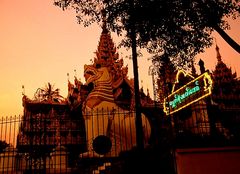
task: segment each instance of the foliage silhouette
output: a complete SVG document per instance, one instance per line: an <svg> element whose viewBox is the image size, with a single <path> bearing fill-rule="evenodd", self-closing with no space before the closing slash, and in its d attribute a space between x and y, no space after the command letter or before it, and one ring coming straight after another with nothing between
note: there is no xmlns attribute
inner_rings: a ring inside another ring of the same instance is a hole
<svg viewBox="0 0 240 174"><path fill-rule="evenodd" d="M157 54L161 54L165 52L174 60L177 65L187 67L195 55L204 51L204 48L212 46L212 38L211 34L214 30L217 31L230 46L240 53L240 46L226 34L224 30L230 28L226 17L238 18L240 14L240 5L239 0L225 0L221 1L211 0L174 0L170 1L160 0L153 0L149 1L143 0L78 0L55 0L54 4L60 7L64 10L67 8L72 8L76 10L78 22L86 26L88 26L95 22L100 23L103 14L105 16L108 28L112 31L125 36L120 45L121 46L131 47L131 20L134 21L136 36L136 42L137 46L146 48L150 53ZM131 8L131 3L133 4L134 8Z"/></svg>

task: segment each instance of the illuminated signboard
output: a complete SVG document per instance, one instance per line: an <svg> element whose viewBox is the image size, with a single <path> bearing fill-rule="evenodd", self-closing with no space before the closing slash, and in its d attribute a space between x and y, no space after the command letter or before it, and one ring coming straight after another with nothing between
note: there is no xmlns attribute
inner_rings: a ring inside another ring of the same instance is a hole
<svg viewBox="0 0 240 174"><path fill-rule="evenodd" d="M206 72L197 77L198 78L193 79L193 76L190 75L181 70L177 73L176 80L175 84L174 84L172 92L169 96L164 99L164 111L167 115L172 114L196 102L210 95L211 94L212 84L213 83L210 75L209 72ZM192 80L185 85L176 90L175 91L175 86L178 82L178 77L181 72L185 76L189 76Z"/></svg>

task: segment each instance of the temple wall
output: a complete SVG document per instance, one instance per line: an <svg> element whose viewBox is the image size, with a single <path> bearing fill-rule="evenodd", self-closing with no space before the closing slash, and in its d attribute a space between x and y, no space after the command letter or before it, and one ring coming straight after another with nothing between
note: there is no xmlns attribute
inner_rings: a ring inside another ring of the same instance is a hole
<svg viewBox="0 0 240 174"><path fill-rule="evenodd" d="M176 163L177 173L180 174L239 174L240 154L240 147L223 147L219 148L208 148L180 149L176 149L175 153L176 157Z"/></svg>

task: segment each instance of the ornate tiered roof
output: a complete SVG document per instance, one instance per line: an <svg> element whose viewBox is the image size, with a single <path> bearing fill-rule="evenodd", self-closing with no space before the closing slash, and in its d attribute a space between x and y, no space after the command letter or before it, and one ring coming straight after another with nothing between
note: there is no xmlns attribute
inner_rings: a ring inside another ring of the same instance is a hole
<svg viewBox="0 0 240 174"><path fill-rule="evenodd" d="M122 105L129 106L130 102L132 102L128 99L134 99L133 94L134 96L134 87L133 80L128 78L128 67L124 66L124 62L122 58L119 58L119 55L112 39L109 31L106 27L106 23L103 20L102 31L98 45L97 49L95 53L95 57L93 62L93 66L96 68L103 67L107 67L111 73L111 74L113 78L113 84L112 84L115 101L117 103L122 107L125 107ZM142 97L142 104L147 102L146 101L146 97ZM142 93L142 96L148 96L148 101L150 101L150 96L148 95L143 95Z"/></svg>
<svg viewBox="0 0 240 174"><path fill-rule="evenodd" d="M225 63L222 60L221 55L219 49L220 48L216 45L217 60L217 64L213 73L215 77L216 81L217 79L217 83L218 83L220 79L222 83L223 82L230 82L234 79L235 79L237 75L236 72L234 73L233 74L231 68L227 67Z"/></svg>
<svg viewBox="0 0 240 174"><path fill-rule="evenodd" d="M128 69L128 67L127 66L123 66L124 62L122 58L119 58L119 54L117 53L116 48L112 39L109 31L106 27L105 21L104 23L103 21L102 32L100 38L100 39L96 52L95 51L96 56L94 59L93 66L95 66L97 68L101 66L102 67L108 67L112 73L113 79L115 82L120 79L123 79L127 77Z"/></svg>
<svg viewBox="0 0 240 174"><path fill-rule="evenodd" d="M238 101L240 98L240 92L239 88L240 88L239 84L240 84L239 80L237 79L237 75L235 71L233 74L231 67L229 67L223 62L218 45L216 45L216 53L217 63L213 72L214 85L213 90L213 98L215 102L226 105L231 105L239 103L240 102L235 102Z"/></svg>
<svg viewBox="0 0 240 174"><path fill-rule="evenodd" d="M99 65L104 66L110 66L114 64L117 59L118 61L119 56L117 52L116 51L116 47L115 47L110 34L108 30L106 29L106 25L104 24L102 28L102 32L100 38L99 44L97 48L96 54L96 58L94 60L94 64L95 66Z"/></svg>

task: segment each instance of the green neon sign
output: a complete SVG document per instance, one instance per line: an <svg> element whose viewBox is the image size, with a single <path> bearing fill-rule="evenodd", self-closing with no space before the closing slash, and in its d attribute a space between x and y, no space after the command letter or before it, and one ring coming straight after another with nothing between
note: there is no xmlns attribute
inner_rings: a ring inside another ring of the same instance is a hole
<svg viewBox="0 0 240 174"><path fill-rule="evenodd" d="M185 85L176 90L174 89L176 85L174 85L172 93L167 97L164 100L164 111L167 115L172 114L196 102L210 95L211 94L212 84L213 83L210 75L209 72L205 72ZM188 74L184 74L182 70L181 72L177 74L176 81L174 82L178 83L178 77L180 73L183 73L186 77L187 75Z"/></svg>
<svg viewBox="0 0 240 174"><path fill-rule="evenodd" d="M195 81L195 84L196 86L192 88L187 87L185 88L185 92L182 94L181 95L177 94L174 95L174 99L173 100L169 102L169 104L172 108L176 108L178 104L180 104L189 97L199 91L200 91L200 89L198 81L199 80Z"/></svg>

